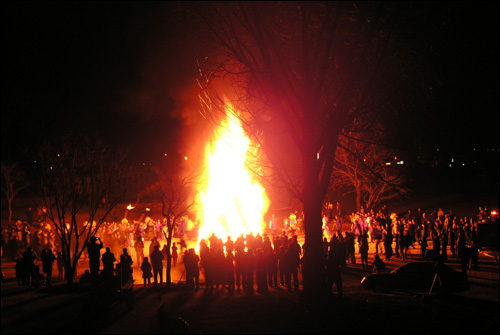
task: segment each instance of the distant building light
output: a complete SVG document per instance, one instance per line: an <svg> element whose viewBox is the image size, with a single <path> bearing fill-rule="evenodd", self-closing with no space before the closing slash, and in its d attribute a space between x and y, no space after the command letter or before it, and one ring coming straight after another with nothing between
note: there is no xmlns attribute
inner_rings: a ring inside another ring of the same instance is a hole
<svg viewBox="0 0 500 335"><path fill-rule="evenodd" d="M391 162L386 162L385 165L391 165Z"/></svg>
<svg viewBox="0 0 500 335"><path fill-rule="evenodd" d="M462 163L462 166L465 166L465 163Z"/></svg>
<svg viewBox="0 0 500 335"><path fill-rule="evenodd" d="M319 151L317 154L317 160L319 160Z"/></svg>
<svg viewBox="0 0 500 335"><path fill-rule="evenodd" d="M454 163L454 158L451 158L451 163Z"/></svg>
<svg viewBox="0 0 500 335"><path fill-rule="evenodd" d="M452 166L452 164L449 164L450 169Z"/></svg>
<svg viewBox="0 0 500 335"><path fill-rule="evenodd" d="M186 156L183 158L186 160L188 160L188 157Z"/></svg>
<svg viewBox="0 0 500 335"><path fill-rule="evenodd" d="M435 149L438 151L439 151L439 148Z"/></svg>
<svg viewBox="0 0 500 335"><path fill-rule="evenodd" d="M398 161L397 164L399 165L403 165L404 163L404 161L402 160L400 161Z"/></svg>

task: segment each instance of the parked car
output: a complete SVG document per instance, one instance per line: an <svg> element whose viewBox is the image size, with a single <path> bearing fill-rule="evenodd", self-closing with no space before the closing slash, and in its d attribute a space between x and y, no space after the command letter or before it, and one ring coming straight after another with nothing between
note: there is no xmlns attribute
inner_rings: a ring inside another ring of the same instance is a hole
<svg viewBox="0 0 500 335"><path fill-rule="evenodd" d="M470 289L470 285L465 274L452 268L449 266L441 263L429 261L420 261L408 263L389 272L383 273L371 274L364 277L361 281L362 286L366 289L372 290L376 292L402 291L419 292L441 294L450 294L454 292L462 292Z"/></svg>

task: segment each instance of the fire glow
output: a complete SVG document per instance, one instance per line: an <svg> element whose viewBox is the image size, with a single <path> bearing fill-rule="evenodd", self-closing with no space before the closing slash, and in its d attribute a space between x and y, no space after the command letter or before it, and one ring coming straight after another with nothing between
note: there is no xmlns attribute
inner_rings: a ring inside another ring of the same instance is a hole
<svg viewBox="0 0 500 335"><path fill-rule="evenodd" d="M207 164L207 169L205 173L206 185L205 189L200 191L199 198L202 205L202 219L199 234L199 239L207 238L213 234L224 240L229 236L234 239L242 234L261 233L264 225L264 217L269 205L269 201L264 189L259 183L254 181L252 174L247 167L250 149L250 140L245 134L240 121L235 115L231 105L226 105L229 110L227 118L221 124L206 148Z"/></svg>

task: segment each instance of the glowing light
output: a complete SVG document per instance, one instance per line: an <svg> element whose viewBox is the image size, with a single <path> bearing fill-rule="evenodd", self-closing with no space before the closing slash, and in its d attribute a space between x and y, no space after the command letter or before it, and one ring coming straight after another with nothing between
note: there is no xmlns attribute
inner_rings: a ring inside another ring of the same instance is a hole
<svg viewBox="0 0 500 335"><path fill-rule="evenodd" d="M131 210L135 208L135 207L130 204L126 207L128 209L126 210Z"/></svg>
<svg viewBox="0 0 500 335"><path fill-rule="evenodd" d="M250 150L250 141L242 129L240 120L233 115L232 106L227 105L230 115L220 126L213 141L209 142L206 149L208 166L204 176L206 186L199 194L199 200L202 205L201 215L202 219L199 234L199 239L206 239L214 233L218 237L224 239L229 235L234 239L242 234L261 233L265 223L263 218L269 206L268 198L263 187L250 176L254 175L247 168Z"/></svg>

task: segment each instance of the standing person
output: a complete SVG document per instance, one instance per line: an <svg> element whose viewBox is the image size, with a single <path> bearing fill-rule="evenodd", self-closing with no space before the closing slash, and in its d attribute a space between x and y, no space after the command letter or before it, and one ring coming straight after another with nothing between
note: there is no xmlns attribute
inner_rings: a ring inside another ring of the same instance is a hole
<svg viewBox="0 0 500 335"><path fill-rule="evenodd" d="M400 249L400 253L402 257L402 260L405 261L407 260L407 253L410 243L410 237L408 234L408 230L407 232L406 228L400 236L400 244L399 242Z"/></svg>
<svg viewBox="0 0 500 335"><path fill-rule="evenodd" d="M426 259L425 258L426 251L428 246L427 235L425 234L420 241L421 251L422 260Z"/></svg>
<svg viewBox="0 0 500 335"><path fill-rule="evenodd" d="M293 278L295 291L299 291L298 269L300 265L300 255L296 248L289 247L287 251L285 252L284 257L285 281L287 287L290 292L292 289L291 282L292 276Z"/></svg>
<svg viewBox="0 0 500 335"><path fill-rule="evenodd" d="M175 268L177 267L178 255L178 247L176 246L176 242L173 242L171 254L173 263L173 267Z"/></svg>
<svg viewBox="0 0 500 335"><path fill-rule="evenodd" d="M100 251L103 247L103 243L98 237L92 236L88 245L87 246L89 262L89 267L91 276L93 281L96 281L99 275L100 262L101 256Z"/></svg>
<svg viewBox="0 0 500 335"><path fill-rule="evenodd" d="M51 286L51 282L53 269L53 263L55 262L56 258L51 249L44 249L42 252L41 256L42 264L42 269L43 271L46 275L46 284L47 286Z"/></svg>
<svg viewBox="0 0 500 335"><path fill-rule="evenodd" d="M465 235L462 230L459 234L457 251L458 253L458 257L460 261L462 273L463 272L466 276L470 260L470 251L466 243Z"/></svg>
<svg viewBox="0 0 500 335"><path fill-rule="evenodd" d="M456 255L456 232L455 234L456 228L456 218L453 222L452 226L449 230L449 240L450 250L452 257L455 257Z"/></svg>
<svg viewBox="0 0 500 335"><path fill-rule="evenodd" d="M275 252L273 248L269 248L267 252L266 258L266 262L268 277L268 283L270 287L278 287L278 262L279 262L277 253Z"/></svg>
<svg viewBox="0 0 500 335"><path fill-rule="evenodd" d="M144 260L144 246L143 237L139 234L136 235L136 240L134 244L134 247L136 252L137 264L142 264L142 263Z"/></svg>
<svg viewBox="0 0 500 335"><path fill-rule="evenodd" d="M225 285L232 294L234 291L235 280L234 276L235 272L234 261L234 257L235 257L232 249L230 248L231 249L227 249L225 260L224 268L225 278Z"/></svg>
<svg viewBox="0 0 500 335"><path fill-rule="evenodd" d="M234 261L235 265L236 283L236 290L239 291L241 286L244 282L244 254L243 247L239 245L237 245L235 249Z"/></svg>
<svg viewBox="0 0 500 335"><path fill-rule="evenodd" d="M216 254L215 252L213 260L214 274L214 282L215 288L219 288L217 287L223 288L225 284L225 273L224 269L225 265L225 258L224 251L222 248L218 248Z"/></svg>
<svg viewBox="0 0 500 335"><path fill-rule="evenodd" d="M437 231L434 235L433 240L433 250L436 257L439 257L441 252L441 234L438 232Z"/></svg>
<svg viewBox="0 0 500 335"><path fill-rule="evenodd" d="M250 248L247 251L244 255L243 262L244 274L244 278L243 283L244 289L247 294L253 294L254 292L254 283L255 261L255 257L254 250Z"/></svg>
<svg viewBox="0 0 500 335"><path fill-rule="evenodd" d="M194 248L189 248L191 249L187 250L183 261L185 266L186 276L186 280L188 287L199 289L199 264L200 258L195 252Z"/></svg>
<svg viewBox="0 0 500 335"><path fill-rule="evenodd" d="M123 286L128 281L133 279L133 271L132 266L133 262L131 257L128 253L128 252L127 248L123 248L123 253L120 257L120 268L121 282Z"/></svg>
<svg viewBox="0 0 500 335"><path fill-rule="evenodd" d="M159 284L163 284L163 262L164 256L160 249L158 245L154 245L154 249L151 253L150 257L153 269L154 283L156 286L158 283L158 274L160 279Z"/></svg>
<svg viewBox="0 0 500 335"><path fill-rule="evenodd" d="M160 248L160 244L157 239L156 237L152 239L150 244L149 247L149 257L152 263L154 261L151 259L151 255L154 251L156 248L154 247L158 246L158 248Z"/></svg>
<svg viewBox="0 0 500 335"><path fill-rule="evenodd" d="M114 274L114 263L116 259L114 255L111 251L110 247L107 247L105 252L102 256L103 269L102 274L107 277L112 277Z"/></svg>
<svg viewBox="0 0 500 335"><path fill-rule="evenodd" d="M258 248L256 254L256 276L257 288L257 292L264 294L268 293L267 273L266 254L265 256L264 251L262 248Z"/></svg>
<svg viewBox="0 0 500 335"><path fill-rule="evenodd" d="M393 253L392 245L393 241L392 228L390 222L385 229L385 226L383 229L384 238L383 236L385 255L385 257L386 261L390 261L391 258Z"/></svg>
<svg viewBox="0 0 500 335"><path fill-rule="evenodd" d="M346 244L345 242L346 248L347 258L351 264L356 264L355 251L355 240L356 238L354 234L350 233L346 233ZM358 237L361 236L363 229Z"/></svg>
<svg viewBox="0 0 500 335"><path fill-rule="evenodd" d="M364 234L360 236L359 248L359 252L361 256L362 269L363 268L364 269L369 266L368 261L368 255L369 247L367 235L366 230Z"/></svg>
<svg viewBox="0 0 500 335"><path fill-rule="evenodd" d="M281 286L285 286L285 258L284 256L286 252L287 248L283 245L281 245L278 250L278 263L279 277L279 281Z"/></svg>
<svg viewBox="0 0 500 335"><path fill-rule="evenodd" d="M379 247L382 240L382 232L380 231L381 227L378 225L378 221L373 227L373 236L376 244L375 247L376 254L379 254ZM380 251L382 252L381 248L380 246Z"/></svg>
<svg viewBox="0 0 500 335"><path fill-rule="evenodd" d="M152 270L152 266L150 262L149 261L148 257L145 257L143 262L141 266L142 273L142 277L144 280L144 287L146 287L146 285L150 286L151 284Z"/></svg>
<svg viewBox="0 0 500 335"><path fill-rule="evenodd" d="M448 229L443 229L441 235L441 260L444 262L448 261L447 260L447 254L448 236Z"/></svg>
<svg viewBox="0 0 500 335"><path fill-rule="evenodd" d="M31 247L27 247L27 248L23 254L21 262L22 266L23 279L22 281L24 285L32 286L32 275L35 269L35 264L37 257L36 253L33 251Z"/></svg>

